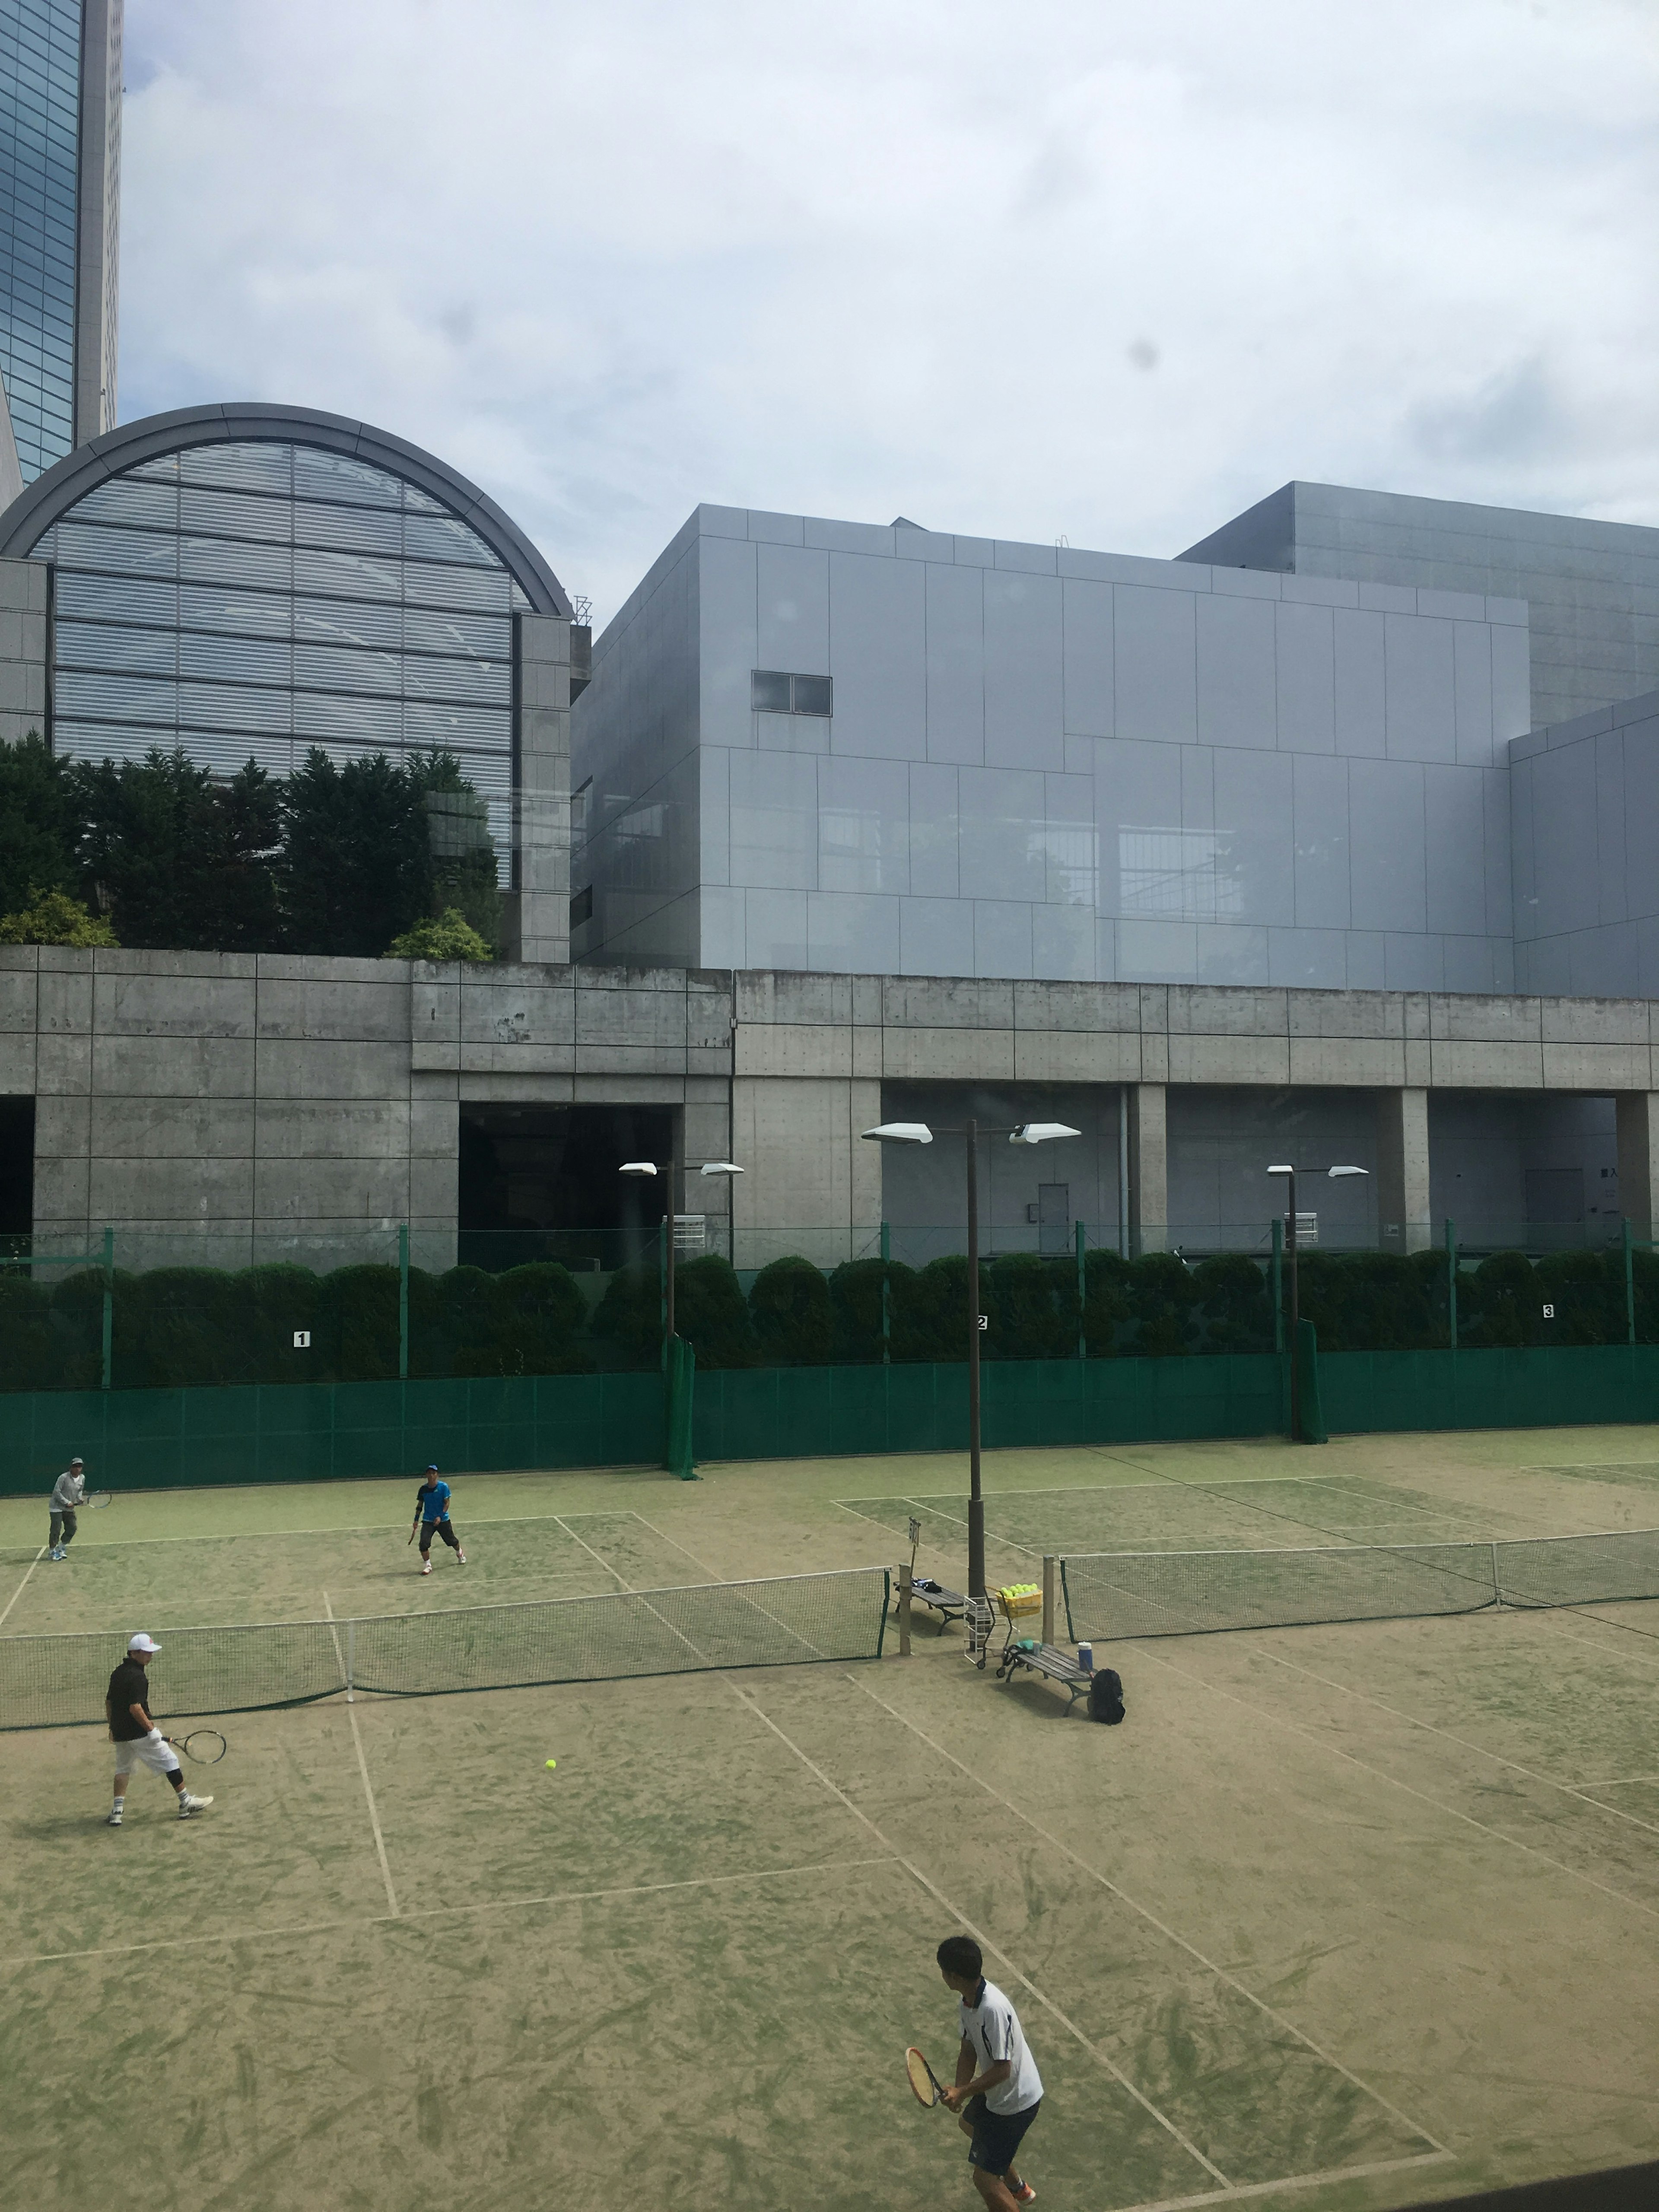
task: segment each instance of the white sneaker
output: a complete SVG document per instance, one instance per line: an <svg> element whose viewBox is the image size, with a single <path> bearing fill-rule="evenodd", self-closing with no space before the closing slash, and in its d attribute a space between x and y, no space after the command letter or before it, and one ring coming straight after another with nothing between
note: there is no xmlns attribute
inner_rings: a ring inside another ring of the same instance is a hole
<svg viewBox="0 0 1659 2212"><path fill-rule="evenodd" d="M432 1565L429 1558L422 1561L420 1571L422 1575L429 1575L432 1571Z"/></svg>
<svg viewBox="0 0 1659 2212"><path fill-rule="evenodd" d="M179 1796L179 1816L181 1820L192 1817L204 1810L215 1802L212 1796L197 1796L186 1791Z"/></svg>
<svg viewBox="0 0 1659 2212"><path fill-rule="evenodd" d="M105 1817L104 1824L115 1827L123 1826L123 1813L119 1810L113 1810Z"/></svg>
<svg viewBox="0 0 1659 2212"><path fill-rule="evenodd" d="M66 1551L62 1547L52 1547L49 1552L49 1559L53 1561L63 1561L66 1557Z"/></svg>
<svg viewBox="0 0 1659 2212"><path fill-rule="evenodd" d="M466 1555L464 1549L459 1549L457 1555L457 1564L463 1565L467 1563Z"/></svg>

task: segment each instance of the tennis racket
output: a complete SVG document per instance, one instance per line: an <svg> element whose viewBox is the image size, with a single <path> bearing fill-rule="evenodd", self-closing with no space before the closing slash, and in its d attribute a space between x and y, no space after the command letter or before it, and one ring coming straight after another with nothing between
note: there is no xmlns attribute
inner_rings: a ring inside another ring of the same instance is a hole
<svg viewBox="0 0 1659 2212"><path fill-rule="evenodd" d="M168 1737L167 1741L196 1763L214 1764L222 1759L228 1747L225 1737L216 1729L204 1729L193 1731L182 1739Z"/></svg>
<svg viewBox="0 0 1659 2212"><path fill-rule="evenodd" d="M88 1494L82 1501L80 1510L96 1511L108 1507L113 1503L113 1496L112 1492L106 1491Z"/></svg>
<svg viewBox="0 0 1659 2212"><path fill-rule="evenodd" d="M924 2107L936 2107L944 2102L944 2090L924 2054L917 2047L907 2047L905 2060L907 2075L912 2093Z"/></svg>

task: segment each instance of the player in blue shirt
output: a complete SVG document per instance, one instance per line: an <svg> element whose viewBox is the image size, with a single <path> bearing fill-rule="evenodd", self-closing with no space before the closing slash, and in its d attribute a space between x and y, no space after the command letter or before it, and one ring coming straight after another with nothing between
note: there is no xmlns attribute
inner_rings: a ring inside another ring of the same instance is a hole
<svg viewBox="0 0 1659 2212"><path fill-rule="evenodd" d="M421 1574L431 1573L430 1547L434 1532L455 1553L458 1564L465 1565L466 1556L452 1526L449 1513L450 1486L440 1479L436 1465L428 1465L422 1486L417 1489L412 1538L416 1528L420 1531Z"/></svg>

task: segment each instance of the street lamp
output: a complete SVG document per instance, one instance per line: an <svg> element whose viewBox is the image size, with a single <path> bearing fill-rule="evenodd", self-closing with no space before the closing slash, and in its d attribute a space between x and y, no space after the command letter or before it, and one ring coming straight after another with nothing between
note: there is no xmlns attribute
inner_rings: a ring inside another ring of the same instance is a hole
<svg viewBox="0 0 1659 2212"><path fill-rule="evenodd" d="M980 1335L987 1322L980 1311L978 1261L978 1142L981 1125L971 1119L959 1127L939 1130L938 1134L963 1136L967 1179L967 1232L969 1276L969 1389L970 1496L969 1516L968 1596L982 1600L985 1596L984 1518L981 1467ZM987 1136L1006 1135L1011 1144L1034 1145L1080 1135L1081 1132L1059 1122L1030 1122L1012 1127L986 1128ZM926 1145L933 1142L935 1131L926 1123L886 1123L861 1133L865 1140Z"/></svg>
<svg viewBox="0 0 1659 2212"><path fill-rule="evenodd" d="M683 1172L677 1143L670 1162L635 1161L623 1164L619 1173L627 1176L653 1177L662 1172L669 1176L665 1271L665 1370L666 1373L669 1352L675 1334L676 1255L676 1220L683 1190ZM728 1161L702 1162L697 1171L702 1177L732 1177L744 1172L743 1168Z"/></svg>
<svg viewBox="0 0 1659 2212"><path fill-rule="evenodd" d="M1291 1362L1291 1441L1301 1441L1298 1326L1299 1310L1297 1259L1297 1216L1296 1190L1297 1170L1293 1164L1269 1165L1267 1174L1288 1178L1288 1207L1285 1243L1289 1267ZM1369 1171L1355 1165L1337 1164L1322 1171L1331 1180L1368 1176Z"/></svg>

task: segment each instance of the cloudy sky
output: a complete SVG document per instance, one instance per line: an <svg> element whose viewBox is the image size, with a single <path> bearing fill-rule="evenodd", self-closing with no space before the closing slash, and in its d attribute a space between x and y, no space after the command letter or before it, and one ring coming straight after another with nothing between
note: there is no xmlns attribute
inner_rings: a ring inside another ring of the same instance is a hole
<svg viewBox="0 0 1659 2212"><path fill-rule="evenodd" d="M223 398L288 399L365 417L435 449L502 501L603 621L699 499L1169 556L1291 476L1659 523L1659 17L1645 0L127 0L120 414Z"/></svg>

